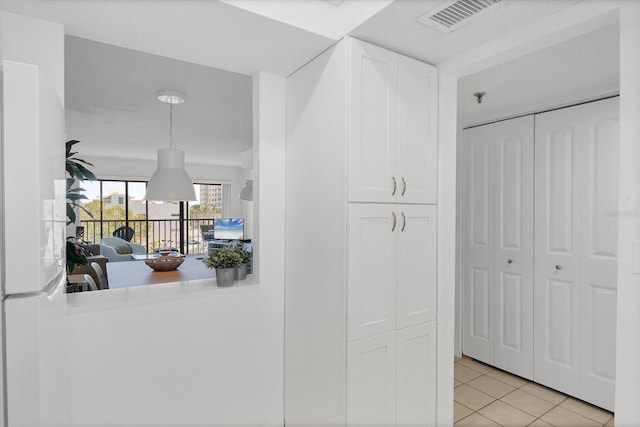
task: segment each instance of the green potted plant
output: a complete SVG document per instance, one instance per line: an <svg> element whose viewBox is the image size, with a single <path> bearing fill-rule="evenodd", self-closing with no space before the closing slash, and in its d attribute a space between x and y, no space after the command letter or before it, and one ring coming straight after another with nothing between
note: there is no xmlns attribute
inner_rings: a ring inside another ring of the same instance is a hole
<svg viewBox="0 0 640 427"><path fill-rule="evenodd" d="M251 252L246 250L242 242L238 242L233 250L241 257L241 264L236 268L235 279L238 280L245 280L247 273L247 265L251 258Z"/></svg>
<svg viewBox="0 0 640 427"><path fill-rule="evenodd" d="M236 268L242 263L242 258L231 246L225 246L217 251L210 254L205 264L210 268L214 268L216 272L216 277L218 286L231 286L234 282L235 272Z"/></svg>
<svg viewBox="0 0 640 427"><path fill-rule="evenodd" d="M88 199L83 193L85 189L78 187L73 187L77 180L87 180L96 181L96 176L85 166L93 166L92 164L82 159L75 157L77 152L72 151L73 146L81 141L76 140L66 141L66 171L68 175L66 179L66 196L67 202L66 206L67 222L67 226L76 222L76 216L75 207L79 208L83 210L93 219L93 215L79 203L79 200Z"/></svg>

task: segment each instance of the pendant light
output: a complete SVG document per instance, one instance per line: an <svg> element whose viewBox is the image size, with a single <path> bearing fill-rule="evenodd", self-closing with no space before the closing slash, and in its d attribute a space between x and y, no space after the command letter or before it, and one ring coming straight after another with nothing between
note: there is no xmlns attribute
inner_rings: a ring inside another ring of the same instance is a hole
<svg viewBox="0 0 640 427"><path fill-rule="evenodd" d="M242 200L249 201L253 201L253 180L247 180L245 185L242 189L238 195L238 198Z"/></svg>
<svg viewBox="0 0 640 427"><path fill-rule="evenodd" d="M195 191L193 183L191 179L186 172L184 166L184 151L177 150L173 141L173 104L179 104L184 102L184 94L174 91L163 90L158 92L157 96L160 101L169 104L170 120L170 147L167 149L159 149L157 158L158 166L156 171L149 180L146 191L145 200L152 201L196 201Z"/></svg>

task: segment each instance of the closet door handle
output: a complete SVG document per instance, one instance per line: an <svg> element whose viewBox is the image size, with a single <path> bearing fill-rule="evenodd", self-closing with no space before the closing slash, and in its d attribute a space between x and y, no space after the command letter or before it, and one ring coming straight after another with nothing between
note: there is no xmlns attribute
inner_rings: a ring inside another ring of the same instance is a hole
<svg viewBox="0 0 640 427"><path fill-rule="evenodd" d="M392 212L393 222L393 224L391 230L393 232L395 231L397 223L397 218L395 212Z"/></svg>
<svg viewBox="0 0 640 427"><path fill-rule="evenodd" d="M508 259L507 262L508 264L512 264L513 262L513 260L512 259Z"/></svg>
<svg viewBox="0 0 640 427"><path fill-rule="evenodd" d="M402 193L401 191L401 196L404 196L406 191L407 186L406 181L404 177L401 178L401 179L403 186Z"/></svg>
<svg viewBox="0 0 640 427"><path fill-rule="evenodd" d="M555 269L558 270L558 271L562 269L562 266L560 265L555 265Z"/></svg>
<svg viewBox="0 0 640 427"><path fill-rule="evenodd" d="M392 176L392 181L393 185L392 196L395 196L397 188L397 182L395 176Z"/></svg>
<svg viewBox="0 0 640 427"><path fill-rule="evenodd" d="M401 211L402 220L403 218L403 223L401 228L401 232L404 232L406 225L406 217L404 213L402 212Z"/></svg>

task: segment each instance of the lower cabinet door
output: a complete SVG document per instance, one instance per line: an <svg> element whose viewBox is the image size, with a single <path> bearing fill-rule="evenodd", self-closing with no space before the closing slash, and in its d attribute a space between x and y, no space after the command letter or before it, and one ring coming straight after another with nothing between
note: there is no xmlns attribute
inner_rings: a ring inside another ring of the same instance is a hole
<svg viewBox="0 0 640 427"><path fill-rule="evenodd" d="M388 426L395 426L396 416L396 332L386 333L348 343L347 368L347 425L352 427L361 426L375 427Z"/></svg>
<svg viewBox="0 0 640 427"><path fill-rule="evenodd" d="M396 331L397 333L397 390L396 409L397 426L435 426L436 418L436 322L429 322Z"/></svg>

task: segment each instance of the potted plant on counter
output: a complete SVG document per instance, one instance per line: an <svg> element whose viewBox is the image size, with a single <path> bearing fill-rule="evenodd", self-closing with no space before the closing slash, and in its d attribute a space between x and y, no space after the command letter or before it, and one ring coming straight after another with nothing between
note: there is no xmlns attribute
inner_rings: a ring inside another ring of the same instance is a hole
<svg viewBox="0 0 640 427"><path fill-rule="evenodd" d="M241 257L241 264L236 268L235 279L238 280L245 280L247 273L247 265L251 258L251 252L245 249L244 245L241 241L235 246L234 251Z"/></svg>
<svg viewBox="0 0 640 427"><path fill-rule="evenodd" d="M234 281L236 267L242 264L242 258L231 246L225 246L217 251L210 254L205 264L210 268L215 268L216 274L217 284L221 287L233 285Z"/></svg>

